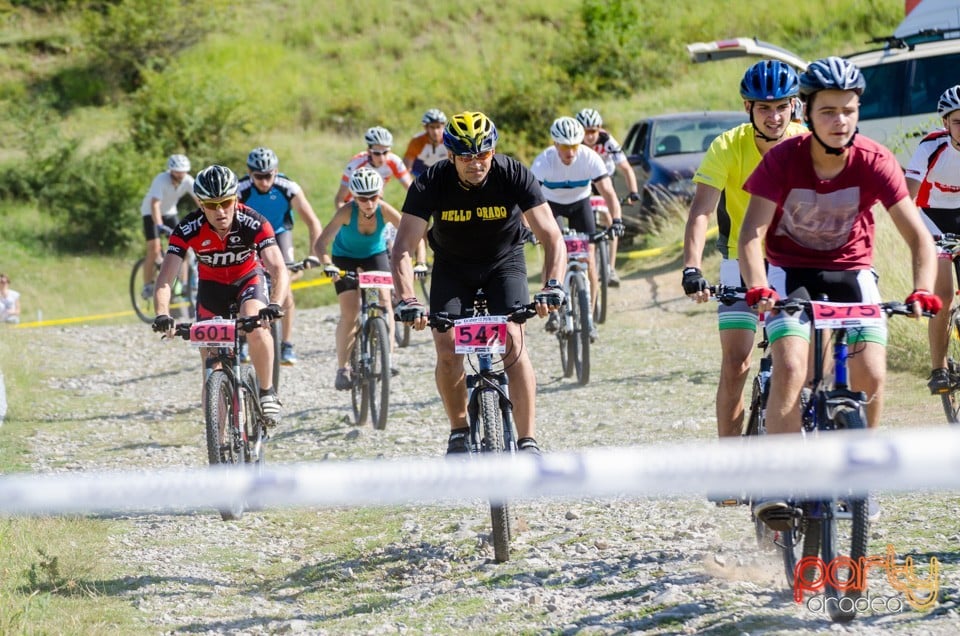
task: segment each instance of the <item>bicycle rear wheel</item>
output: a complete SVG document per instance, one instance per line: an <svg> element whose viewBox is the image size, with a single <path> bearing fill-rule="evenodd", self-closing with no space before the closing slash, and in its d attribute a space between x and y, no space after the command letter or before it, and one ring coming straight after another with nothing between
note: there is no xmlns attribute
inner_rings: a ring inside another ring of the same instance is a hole
<svg viewBox="0 0 960 636"><path fill-rule="evenodd" d="M135 313L141 321L151 324L156 315L154 305L152 293L148 298L143 298L143 273L144 259L140 258L133 266L129 281L129 296Z"/></svg>
<svg viewBox="0 0 960 636"><path fill-rule="evenodd" d="M596 250L599 285L597 301L594 313L594 319L597 324L604 324L607 313L607 305L608 289L610 273L609 241L603 240L596 243Z"/></svg>
<svg viewBox="0 0 960 636"><path fill-rule="evenodd" d="M941 395L942 404L948 423L953 424L960 424L960 304L956 304L952 309L949 318L948 329L947 366L950 382L950 391Z"/></svg>
<svg viewBox="0 0 960 636"><path fill-rule="evenodd" d="M580 385L585 385L589 382L590 368L590 297L582 275L572 277L570 288L573 317L574 331L572 335L573 349L573 360L577 379Z"/></svg>
<svg viewBox="0 0 960 636"><path fill-rule="evenodd" d="M367 346L368 372L366 379L368 384L370 417L374 428L381 431L386 428L388 414L390 381L391 374L390 367L390 351L388 327L384 318L377 316L369 320L367 324Z"/></svg>
<svg viewBox="0 0 960 636"><path fill-rule="evenodd" d="M500 395L495 391L488 388L478 389L480 426L483 436L482 451L499 454L505 451L502 413L500 409ZM509 512L509 504L505 501L496 501L491 500L490 505L492 528L491 535L495 560L501 563L509 560L509 546L511 535Z"/></svg>
<svg viewBox="0 0 960 636"><path fill-rule="evenodd" d="M369 407L368 393L365 381L364 354L363 350L365 346L364 335L358 330L351 354L350 360L352 380L351 389L351 402L355 425L360 426L365 422Z"/></svg>
<svg viewBox="0 0 960 636"><path fill-rule="evenodd" d="M208 459L211 466L222 465L236 465L244 462L242 441L235 433L235 424L239 409L243 408L239 401L236 389L229 374L221 369L214 369L206 380L205 424ZM219 510L223 520L231 520L241 518L244 508L242 502L238 502L228 508Z"/></svg>

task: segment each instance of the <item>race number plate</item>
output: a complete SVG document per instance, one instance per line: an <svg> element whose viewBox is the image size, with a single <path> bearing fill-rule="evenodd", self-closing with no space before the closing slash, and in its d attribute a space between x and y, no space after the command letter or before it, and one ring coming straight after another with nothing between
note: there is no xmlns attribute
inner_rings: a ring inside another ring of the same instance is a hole
<svg viewBox="0 0 960 636"><path fill-rule="evenodd" d="M589 243L587 235L583 234L564 235L564 240L566 247L568 258L579 259L585 259L588 255L588 249Z"/></svg>
<svg viewBox="0 0 960 636"><path fill-rule="evenodd" d="M506 316L481 316L456 320L454 324L455 350L456 354L478 354L482 353L501 354L505 352L506 348L507 320Z"/></svg>
<svg viewBox="0 0 960 636"><path fill-rule="evenodd" d="M880 326L884 324L883 312L880 306L875 304L840 303L813 301L812 304L813 321L816 329L836 329L841 328L845 329L861 327Z"/></svg>
<svg viewBox="0 0 960 636"><path fill-rule="evenodd" d="M393 289L392 273L386 271L369 271L365 272L359 272L357 276L360 289L374 288L379 289Z"/></svg>
<svg viewBox="0 0 960 636"><path fill-rule="evenodd" d="M193 346L202 347L233 347L235 340L235 335L236 325L235 321L215 319L197 322L190 326L190 336L189 341Z"/></svg>

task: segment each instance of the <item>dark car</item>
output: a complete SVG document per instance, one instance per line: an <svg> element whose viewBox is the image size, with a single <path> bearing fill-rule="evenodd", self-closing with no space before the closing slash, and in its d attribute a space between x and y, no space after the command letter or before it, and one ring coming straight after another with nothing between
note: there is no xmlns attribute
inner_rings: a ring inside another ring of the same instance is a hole
<svg viewBox="0 0 960 636"><path fill-rule="evenodd" d="M656 217L663 217L663 211L673 204L688 206L695 189L692 178L710 144L720 133L748 121L747 113L739 111L701 111L659 115L637 121L628 132L623 147L625 153L636 174L638 186L642 192L642 199L639 206L625 206L623 210L628 236L644 233L656 225ZM618 183L619 190L624 191L622 183Z"/></svg>

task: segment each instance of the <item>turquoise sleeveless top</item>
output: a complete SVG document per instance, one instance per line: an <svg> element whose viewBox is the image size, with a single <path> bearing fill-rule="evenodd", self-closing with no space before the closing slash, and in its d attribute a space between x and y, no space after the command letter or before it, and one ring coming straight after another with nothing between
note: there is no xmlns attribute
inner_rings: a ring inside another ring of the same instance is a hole
<svg viewBox="0 0 960 636"><path fill-rule="evenodd" d="M367 258L386 250L386 234L385 230L386 224L383 218L380 204L375 211L377 222L376 230L371 234L362 234L358 229L359 210L356 202L352 202L351 214L349 223L341 227L335 237L331 255L357 259Z"/></svg>

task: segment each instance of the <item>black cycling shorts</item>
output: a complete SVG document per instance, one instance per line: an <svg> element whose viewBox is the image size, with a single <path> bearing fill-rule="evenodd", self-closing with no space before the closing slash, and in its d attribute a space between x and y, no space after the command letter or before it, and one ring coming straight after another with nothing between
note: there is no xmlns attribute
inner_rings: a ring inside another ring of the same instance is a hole
<svg viewBox="0 0 960 636"><path fill-rule="evenodd" d="M366 258L358 259L342 256L332 256L332 262L343 271L390 271L390 265L387 252L383 251ZM358 289L358 282L355 278L349 277L340 277L334 284L337 295L347 291Z"/></svg>
<svg viewBox="0 0 960 636"><path fill-rule="evenodd" d="M519 245L499 262L491 264L463 264L450 262L436 256L431 274L430 301L430 313L445 312L455 316L462 316L472 308L476 290L482 289L487 300L490 315L506 315L519 305L528 304L530 300L523 246Z"/></svg>
<svg viewBox="0 0 960 636"><path fill-rule="evenodd" d="M210 319L217 316L229 318L231 305L236 304L237 312L247 300L254 299L259 300L265 305L269 304L267 292L265 271L258 269L234 284L224 284L207 280L200 280L198 285L197 302L197 314L198 320Z"/></svg>
<svg viewBox="0 0 960 636"><path fill-rule="evenodd" d="M151 215L142 216L143 222L143 231L146 240L152 240L160 238L160 234L155 223L154 223ZM161 216L163 224L172 229L175 228L179 221L177 214Z"/></svg>
<svg viewBox="0 0 960 636"><path fill-rule="evenodd" d="M596 225L595 216L590 202L590 198L588 197L571 204L561 204L553 202L548 203L555 217L562 230L563 225L559 217L567 217L569 228L581 233L592 234L596 232Z"/></svg>

